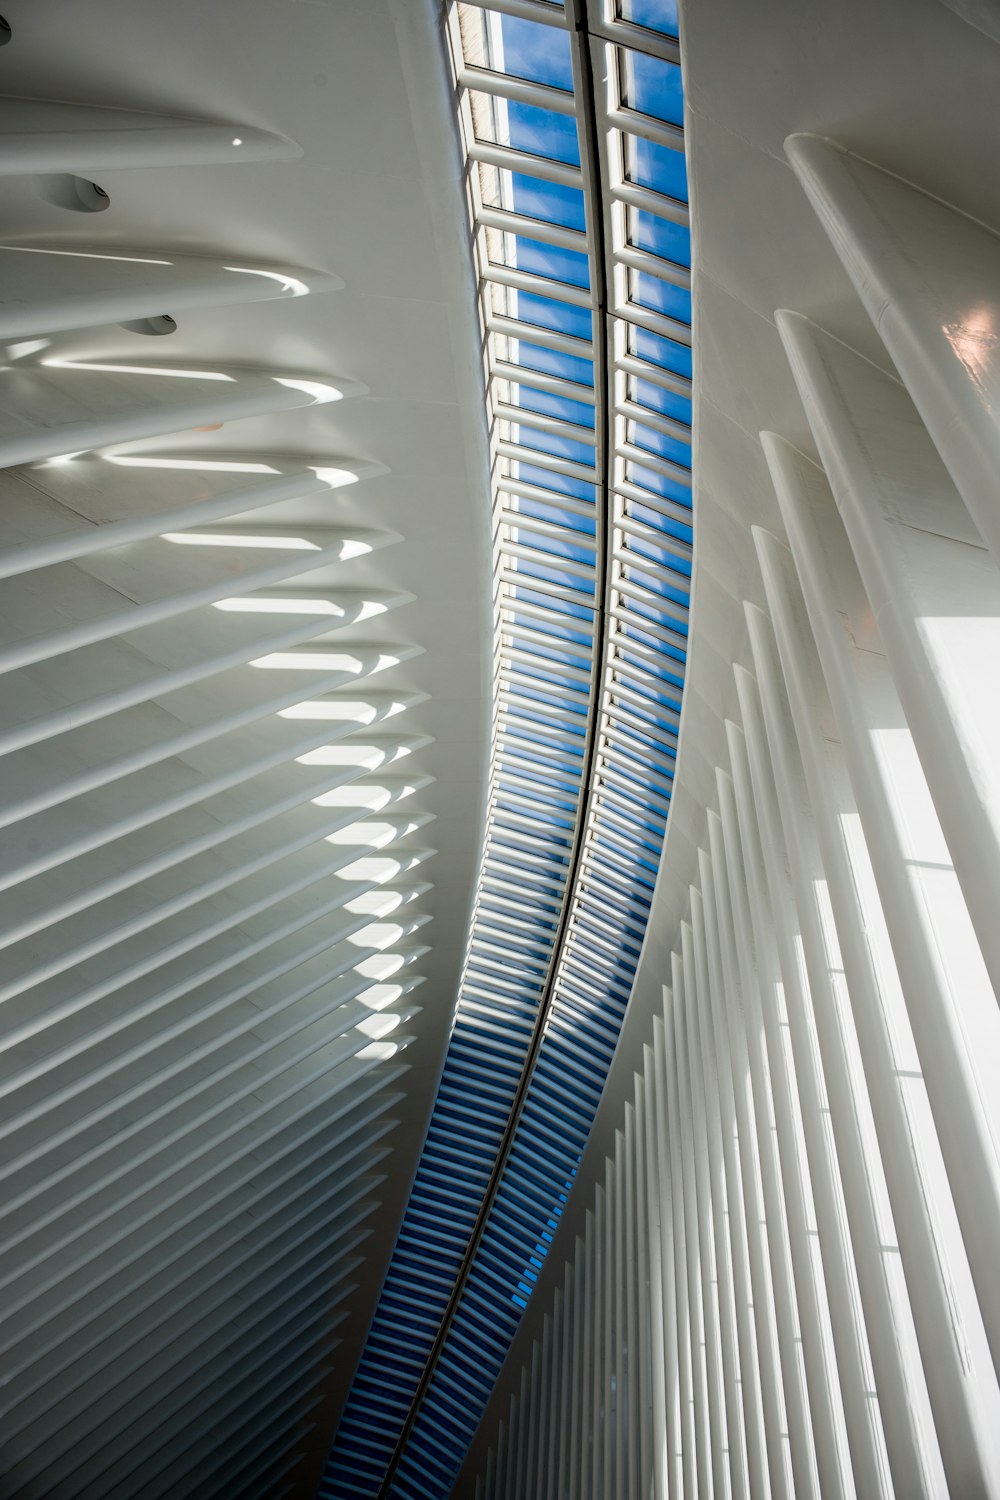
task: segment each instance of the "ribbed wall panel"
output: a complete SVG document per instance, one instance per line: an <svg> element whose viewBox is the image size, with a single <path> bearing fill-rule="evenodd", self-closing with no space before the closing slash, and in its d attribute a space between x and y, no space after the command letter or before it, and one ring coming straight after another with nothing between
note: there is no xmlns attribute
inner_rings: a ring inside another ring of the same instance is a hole
<svg viewBox="0 0 1000 1500"><path fill-rule="evenodd" d="M13 1498L260 1497L303 1492L311 1431L329 1394L343 1329L370 1274L372 1218L393 1181L399 1087L427 932L426 772L411 770L431 736L411 729L407 712L427 697L404 677L421 646L384 625L412 596L378 571L379 553L402 536L341 507L339 489L387 471L381 463L316 452L318 427L302 432L302 413L365 392L362 382L276 366L267 347L251 368L219 355L170 357L175 311L189 339L205 316L339 290L337 275L138 247L107 213L98 248L64 231L78 209L106 207L86 171L224 168L232 160L294 160L300 148L265 131L25 100L5 100L0 176L29 172L62 238L4 246L0 322L8 362L0 408L2 631L0 635L0 1102L0 1382L3 1386L1 1489Z"/></svg>
<svg viewBox="0 0 1000 1500"><path fill-rule="evenodd" d="M997 444L995 340L978 336L1000 305L1000 238L928 194L829 140L796 134L786 144L789 162L891 356L894 373L797 311L778 310L776 327L820 462L774 430L760 435L781 526L756 525L721 753L706 783L684 912L647 963L663 999L642 1022L646 1039L603 1173L595 1166L579 1233L534 1343L491 1413L490 1446L474 1486L480 1499L725 1495L737 1500L1000 1496L996 1251L1000 1241L1000 1131L995 1084L1000 1035L994 968L997 816L994 694L986 686L1000 636L1000 588L978 463Z"/></svg>

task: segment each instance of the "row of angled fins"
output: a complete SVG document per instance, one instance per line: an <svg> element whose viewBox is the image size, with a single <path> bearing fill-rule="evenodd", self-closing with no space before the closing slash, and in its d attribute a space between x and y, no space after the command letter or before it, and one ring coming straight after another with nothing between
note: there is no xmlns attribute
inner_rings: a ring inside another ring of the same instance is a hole
<svg viewBox="0 0 1000 1500"><path fill-rule="evenodd" d="M726 722L694 880L633 1096L540 1338L519 1374L475 1490L483 1499L730 1494L737 1500L1000 1496L1000 1288L995 1269L1000 1235L1000 925L1000 731L994 682L1000 651L1000 421L1000 353L993 312L1000 303L1000 239L975 221L825 139L795 135L785 146L792 166L884 343L898 380L798 313L778 311L777 326L821 463L772 432L760 435L784 534L753 528L761 603L745 603L747 663L734 665L736 713Z"/></svg>
<svg viewBox="0 0 1000 1500"><path fill-rule="evenodd" d="M226 167L296 158L298 146L260 130L12 99L0 106L0 177L20 176L33 240L0 247L0 327L6 358L0 402L2 548L0 944L0 1274L1 1492L95 1500L166 1496L275 1499L302 1487L304 1445L321 1405L383 1176L412 999L428 850L415 836L428 817L402 804L428 781L395 765L428 741L398 726L422 695L367 682L416 651L336 634L408 601L351 573L353 560L400 539L390 532L336 524L338 487L386 471L378 464L301 450L296 412L365 393L359 382L302 371L171 360L169 333L200 311L337 290L335 275L179 256L117 224L114 184L120 171ZM272 424L286 412L288 441L277 454L256 451L253 418Z"/></svg>

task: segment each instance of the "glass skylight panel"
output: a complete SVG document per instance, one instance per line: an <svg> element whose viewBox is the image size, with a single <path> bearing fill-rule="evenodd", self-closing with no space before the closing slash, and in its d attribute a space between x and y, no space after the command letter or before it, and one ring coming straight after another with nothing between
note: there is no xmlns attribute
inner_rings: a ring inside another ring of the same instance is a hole
<svg viewBox="0 0 1000 1500"><path fill-rule="evenodd" d="M580 164L576 113L565 112L573 85L579 4L560 26L507 14L498 0L494 10L461 5L460 88L462 116L473 157L477 263L487 323L498 554L496 728L488 831L466 978L435 1111L408 1214L361 1368L403 1343L416 1355L391 1375L407 1412L449 1293L419 1276L419 1251L441 1266L443 1243L463 1251L504 1130L541 1002L547 1004L541 1043L478 1250L396 1470L392 1492L402 1497L446 1493L539 1272L584 1146L631 987L669 804L684 667L690 568L691 352L681 327L691 321L680 73L670 56L677 12L669 0L619 0L616 21L647 31L651 55L602 41L634 132L597 96L598 129L612 131L611 181L597 185L569 175ZM605 265L594 265L586 227L603 221L602 193L619 199ZM591 291L630 299L612 318L610 340L591 307ZM457 1141L477 1170L462 1181L451 1171ZM597 646L605 630L608 650L597 681ZM607 388L594 391L595 355ZM412 1324L398 1310L411 1304L421 1310Z"/></svg>
<svg viewBox="0 0 1000 1500"><path fill-rule="evenodd" d="M631 421L626 426L628 442L659 457L684 466L690 467L691 450L690 441L686 442L644 424Z"/></svg>
<svg viewBox="0 0 1000 1500"><path fill-rule="evenodd" d="M498 170L480 165L480 195L484 206L512 212L563 228L583 232L586 227L585 198L581 189L550 181L522 172Z"/></svg>
<svg viewBox="0 0 1000 1500"><path fill-rule="evenodd" d="M691 398L669 390L653 381L629 375L627 388L628 399L664 416L682 423L689 429L691 425Z"/></svg>
<svg viewBox="0 0 1000 1500"><path fill-rule="evenodd" d="M673 501L679 505L690 508L691 501L688 481L656 471L648 466L639 464L630 460L625 465L626 479L638 488L648 490L651 496L657 496Z"/></svg>
<svg viewBox="0 0 1000 1500"><path fill-rule="evenodd" d="M629 329L629 352L663 369L690 380L692 375L692 360L690 347L636 325L631 325Z"/></svg>
<svg viewBox="0 0 1000 1500"><path fill-rule="evenodd" d="M618 18L644 28L661 33L670 38L678 38L678 9L677 0L617 0L616 13Z"/></svg>
<svg viewBox="0 0 1000 1500"><path fill-rule="evenodd" d="M528 384L520 384L517 395L517 404L526 412L548 416L571 423L588 430L593 430L595 423L594 406L545 390L540 390Z"/></svg>
<svg viewBox="0 0 1000 1500"><path fill-rule="evenodd" d="M511 265L522 271L552 282L563 283L568 287L590 290L588 257L584 254L522 235L512 236L514 240L514 254L505 254L502 262L495 258L491 244L491 259L494 263Z"/></svg>
<svg viewBox="0 0 1000 1500"><path fill-rule="evenodd" d="M549 375L583 386L592 387L594 382L594 367L592 359L567 353L522 340L519 344L519 363L528 371Z"/></svg>
<svg viewBox="0 0 1000 1500"><path fill-rule="evenodd" d="M534 292L517 291L507 298L505 310L507 315L534 327L547 329L589 342L592 337L592 314L590 308L578 306ZM521 269L531 269L518 259L511 262ZM517 236L516 249L518 256L523 242Z"/></svg>
<svg viewBox="0 0 1000 1500"><path fill-rule="evenodd" d="M678 322L690 324L691 316L691 292L657 276L629 268L629 300L639 307L659 313Z"/></svg>
<svg viewBox="0 0 1000 1500"><path fill-rule="evenodd" d="M628 212L628 241L630 245L684 268L690 268L690 230L688 226L645 210L629 207Z"/></svg>
<svg viewBox="0 0 1000 1500"><path fill-rule="evenodd" d="M511 15L501 17L502 49L502 71L512 76L573 92L573 70L569 36L567 31Z"/></svg>
<svg viewBox="0 0 1000 1500"><path fill-rule="evenodd" d="M686 160L683 152L636 135L625 134L623 140L626 180L680 202L688 202Z"/></svg>
<svg viewBox="0 0 1000 1500"><path fill-rule="evenodd" d="M505 101L502 112L495 109L494 96L470 89L474 128L478 140L508 147L556 162L578 167L581 161L576 118L560 113L539 105Z"/></svg>
<svg viewBox="0 0 1000 1500"><path fill-rule="evenodd" d="M677 64L630 48L624 48L619 51L621 100L624 106L665 123L682 126L684 105L680 69Z"/></svg>

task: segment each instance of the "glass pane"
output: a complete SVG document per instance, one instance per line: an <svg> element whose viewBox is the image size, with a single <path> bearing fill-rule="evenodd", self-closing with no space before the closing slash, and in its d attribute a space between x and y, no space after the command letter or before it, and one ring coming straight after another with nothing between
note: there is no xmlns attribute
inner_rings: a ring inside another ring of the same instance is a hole
<svg viewBox="0 0 1000 1500"><path fill-rule="evenodd" d="M674 38L678 37L678 13L677 0L617 0L617 12L618 18Z"/></svg>
<svg viewBox="0 0 1000 1500"><path fill-rule="evenodd" d="M550 245L519 235L515 237L516 252L511 263L520 270L583 289L589 288L589 261L585 254Z"/></svg>
<svg viewBox="0 0 1000 1500"><path fill-rule="evenodd" d="M573 166L581 165L575 118L536 106L503 100L472 90L470 96L476 139L499 144Z"/></svg>
<svg viewBox="0 0 1000 1500"><path fill-rule="evenodd" d="M595 409L591 405L534 388L527 385L519 385L518 390L518 404L523 410L551 416L593 430L595 423Z"/></svg>
<svg viewBox="0 0 1000 1500"><path fill-rule="evenodd" d="M543 429L539 429L523 424L517 424L517 433L516 440L522 448L530 449L541 456L548 455L592 468L594 464L594 450L593 446L579 440Z"/></svg>
<svg viewBox="0 0 1000 1500"><path fill-rule="evenodd" d="M632 326L629 332L629 352L664 369L688 379L692 377L692 362L691 349L640 327Z"/></svg>
<svg viewBox="0 0 1000 1500"><path fill-rule="evenodd" d="M683 423L690 427L692 418L691 400L665 389L651 381L630 375L628 389L629 399L662 415Z"/></svg>
<svg viewBox="0 0 1000 1500"><path fill-rule="evenodd" d="M522 341L519 342L517 362L526 370L549 375L592 388L594 383L594 361Z"/></svg>
<svg viewBox="0 0 1000 1500"><path fill-rule="evenodd" d="M629 461L625 467L627 480L642 489L689 509L691 505L691 497L690 482L667 477L646 467Z"/></svg>
<svg viewBox="0 0 1000 1500"><path fill-rule="evenodd" d="M573 304L531 293L516 291L508 301L509 315L534 326L558 332L589 341L592 336L592 315L589 309L579 307ZM520 260L521 269L527 269Z"/></svg>
<svg viewBox="0 0 1000 1500"><path fill-rule="evenodd" d="M624 138L625 146L627 179L639 186L655 191L683 202L687 202L688 194L685 156L682 152L627 134Z"/></svg>
<svg viewBox="0 0 1000 1500"><path fill-rule="evenodd" d="M633 445L670 462L689 468L691 460L691 446L643 424L629 422L627 431L628 441Z"/></svg>
<svg viewBox="0 0 1000 1500"><path fill-rule="evenodd" d="M516 510L523 515L556 524L586 536L595 536L596 523L593 517L583 517L562 508L556 504L538 500L530 497L513 497ZM537 622L537 629L546 630L544 622ZM593 558L593 548L589 555Z"/></svg>
<svg viewBox="0 0 1000 1500"><path fill-rule="evenodd" d="M690 231L688 227L645 211L629 209L629 243L635 247L690 269Z"/></svg>
<svg viewBox="0 0 1000 1500"><path fill-rule="evenodd" d="M691 293L655 276L642 272L632 271L629 277L629 299L636 305L686 324L691 323Z"/></svg>
<svg viewBox="0 0 1000 1500"><path fill-rule="evenodd" d="M683 90L679 65L630 49L620 49L622 104L655 119L679 126L683 126Z"/></svg>
<svg viewBox="0 0 1000 1500"><path fill-rule="evenodd" d="M520 480L556 494L562 494L585 501L591 504L595 503L596 487L593 483L521 460L517 460L517 475Z"/></svg>
<svg viewBox="0 0 1000 1500"><path fill-rule="evenodd" d="M505 15L500 18L501 54L493 59L494 69L516 77L573 92L572 64L569 34L564 29L525 19Z"/></svg>
<svg viewBox="0 0 1000 1500"><path fill-rule="evenodd" d="M521 173L499 172L492 168L480 166L480 189L484 205L491 207L511 211L558 226L581 231L585 230L585 200L582 190L551 182Z"/></svg>

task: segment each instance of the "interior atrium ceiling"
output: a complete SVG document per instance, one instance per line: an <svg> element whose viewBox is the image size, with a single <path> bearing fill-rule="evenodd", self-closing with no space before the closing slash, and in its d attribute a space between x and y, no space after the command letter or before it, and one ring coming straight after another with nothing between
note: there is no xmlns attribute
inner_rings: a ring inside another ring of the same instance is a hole
<svg viewBox="0 0 1000 1500"><path fill-rule="evenodd" d="M2 0L0 137L0 1268L0 1495L15 1500L710 1500L1000 1500L1000 928L1000 731L997 720L1000 202L994 163L1000 54L997 0L844 0L549 0Z"/></svg>

